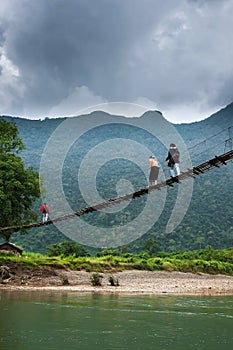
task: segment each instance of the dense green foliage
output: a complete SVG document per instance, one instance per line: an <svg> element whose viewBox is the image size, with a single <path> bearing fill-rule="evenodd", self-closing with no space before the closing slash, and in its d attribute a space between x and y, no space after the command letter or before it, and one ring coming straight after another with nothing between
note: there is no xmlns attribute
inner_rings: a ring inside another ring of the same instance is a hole
<svg viewBox="0 0 233 350"><path fill-rule="evenodd" d="M11 122L11 123L1 118L0 123L0 153L6 154L14 152L17 153L22 150L23 150L24 147L22 141L18 135L18 128L16 124L17 123Z"/></svg>
<svg viewBox="0 0 233 350"><path fill-rule="evenodd" d="M139 254L123 253L118 252L117 256L115 250L110 254L94 257L93 256L77 257L73 255L67 257L63 254L59 256L50 257L39 254L25 252L22 256L16 256L9 254L0 254L0 264L4 264L11 261L28 266L37 267L53 266L68 267L74 270L84 270L97 273L107 271L120 271L129 269L148 270L153 271L157 270L189 272L196 273L222 274L229 275L233 275L233 248L224 250L216 250L209 248L210 249L190 252L162 253L155 254L151 257L146 251Z"/></svg>
<svg viewBox="0 0 233 350"><path fill-rule="evenodd" d="M47 251L48 249L48 256L57 256L61 255L66 256L71 256L73 255L75 257L84 256L88 256L89 254L81 244L75 242L65 241L64 242L56 243L49 246L48 245Z"/></svg>
<svg viewBox="0 0 233 350"><path fill-rule="evenodd" d="M218 169L214 169L200 176L195 179L191 203L181 224L171 233L166 233L166 225L170 216L176 200L178 185L167 189L166 203L159 219L144 236L124 246L125 251L137 253L143 250L153 253L158 249L171 252L177 251L204 249L210 246L219 249L233 246L232 196L233 188L232 174L233 168L233 163L229 162L227 166L223 166ZM114 117L109 117L111 124L91 130L80 138L70 149L65 160L63 168L63 189L67 200L74 211L79 210L87 206L79 187L77 176L81 162L88 152L101 142L119 137L136 141L150 149L151 153L155 153L161 163L165 159L166 149L154 136L142 129L130 125L116 124ZM227 128L233 125L233 103L206 120L197 123L176 125L177 130L184 140L188 147L192 146L217 133L226 128L225 133L220 135L215 139L211 139L196 148L190 148L190 155L194 164L198 164L226 150L224 142L216 149L203 153L206 146L211 148L215 144L228 138L229 134ZM41 156L47 141L55 129L65 119L46 119L42 121L37 121L14 118L26 147L22 154L25 164L32 165L38 169ZM100 170L96 179L97 189L102 197L108 199L117 196L116 185L122 177L131 182L136 190L148 185L148 180L136 165L123 159L116 159L103 166ZM112 227L129 223L141 212L145 204L146 196L135 199L123 210L115 214L103 212L96 212L82 217L82 219L94 225L97 232L99 227ZM26 249L31 251L45 253L48 245L66 240L68 239L53 226L29 230L29 236L13 235L13 242L20 244ZM151 125L156 122L153 112L141 116L141 125ZM79 117L80 125L86 122L86 118L94 117L101 121L101 112L94 115ZM159 247L153 246L152 242L145 247L148 238L154 240ZM68 138L65 134L63 142ZM6 120L13 120L9 116ZM138 153L135 149L135 158Z"/></svg>
<svg viewBox="0 0 233 350"><path fill-rule="evenodd" d="M1 227L4 227L29 223L36 220L37 216L34 210L32 210L32 206L37 198L39 197L39 177L37 172L31 167L25 169L24 164L21 158L14 153L17 153L24 148L21 140L18 136L16 124L7 122L3 118L0 122L0 192L0 223ZM0 232L0 234L4 239L9 240L12 233L10 230L6 232Z"/></svg>

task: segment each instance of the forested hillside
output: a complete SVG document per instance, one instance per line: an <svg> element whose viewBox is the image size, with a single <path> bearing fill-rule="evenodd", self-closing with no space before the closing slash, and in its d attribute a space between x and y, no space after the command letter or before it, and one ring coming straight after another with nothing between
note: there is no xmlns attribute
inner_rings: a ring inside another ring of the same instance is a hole
<svg viewBox="0 0 233 350"><path fill-rule="evenodd" d="M228 248L233 246L233 215L232 210L233 176L233 163L226 165L199 176L195 179L191 203L182 223L171 233L166 233L166 226L176 199L179 184L173 188L168 188L165 206L159 219L149 231L142 237L128 244L124 249L137 252L142 248L145 240L152 237L156 240L162 250L168 251L198 249L210 246L216 249ZM88 151L93 150L99 143L116 138L130 139L149 148L158 158L163 167L167 178L168 174L164 162L167 151L166 147L155 137L146 130L133 125L128 125L124 123L125 118L108 115L109 124L96 128L91 129L72 145L65 159L62 176L64 193L71 207L75 211L87 206L77 183L77 174L82 161ZM223 142L232 136L232 130L227 128L233 125L233 103L205 120L196 123L175 125L176 130L182 137L190 152L193 164L197 164L229 149L230 142ZM3 117L10 121L15 121L19 129L20 136L26 147L22 154L22 158L27 166L31 165L38 170L44 148L49 138L55 130L65 119L26 120L21 118ZM148 180L137 165L125 159L114 159L101 167L96 180L98 190L101 194L102 198L109 199L117 196L116 185L123 178L131 183L134 189L139 189L147 186ZM23 246L26 250L31 251L45 252L47 245L68 239L55 227L51 225L31 230L25 235L14 234L11 240ZM136 217L142 211L148 196L144 196L131 202L128 206L118 213L94 213L82 218L96 226L107 227L114 225L123 225ZM140 125L145 125L149 128L155 126L163 117L159 112L147 112L140 119ZM106 113L97 112L90 115L78 117L80 127L93 118L98 119L101 126L101 118L106 118ZM70 135L64 134L64 146ZM137 149L135 149L135 159L137 159ZM212 147L219 143L218 148ZM219 132L226 128L224 133ZM149 163L147 158L144 163ZM49 203L52 208L54 203Z"/></svg>

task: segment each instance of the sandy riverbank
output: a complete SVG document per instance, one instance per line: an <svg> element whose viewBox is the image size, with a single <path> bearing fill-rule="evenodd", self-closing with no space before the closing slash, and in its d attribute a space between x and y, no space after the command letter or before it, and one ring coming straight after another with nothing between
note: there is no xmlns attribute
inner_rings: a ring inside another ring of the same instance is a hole
<svg viewBox="0 0 233 350"><path fill-rule="evenodd" d="M104 293L139 294L158 294L197 295L233 295L233 276L200 274L185 273L179 272L153 271L141 271L135 270L129 271L101 273L102 277L101 279L102 285L97 287L92 286L90 279L93 273L82 271L76 271L65 269L48 268L44 269L28 268L17 268L10 267L10 277L4 280L0 285L0 289L17 290L38 290L71 291L93 293L93 292ZM110 275L119 281L119 286L110 286L109 279Z"/></svg>

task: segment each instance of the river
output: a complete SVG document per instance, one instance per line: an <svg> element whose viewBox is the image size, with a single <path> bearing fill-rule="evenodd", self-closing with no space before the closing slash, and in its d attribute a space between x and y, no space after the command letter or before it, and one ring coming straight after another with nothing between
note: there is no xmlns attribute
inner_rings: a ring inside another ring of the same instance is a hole
<svg viewBox="0 0 233 350"><path fill-rule="evenodd" d="M157 296L129 296L113 294L109 295L97 294L78 294L74 292L64 292L12 291L0 290L0 350L63 350L76 349L81 350L106 349L145 350L149 349L170 350L195 349L202 350L232 350L233 338L233 297L211 297Z"/></svg>

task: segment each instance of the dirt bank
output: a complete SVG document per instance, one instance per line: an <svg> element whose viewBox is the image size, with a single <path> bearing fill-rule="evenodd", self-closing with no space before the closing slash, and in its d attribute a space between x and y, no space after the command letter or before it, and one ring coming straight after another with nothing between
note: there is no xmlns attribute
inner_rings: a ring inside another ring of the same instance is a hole
<svg viewBox="0 0 233 350"><path fill-rule="evenodd" d="M93 273L82 271L76 271L54 267L38 268L24 267L14 263L8 263L5 267L6 274L0 284L0 289L28 290L33 289L61 291L64 290L68 291L87 292L111 293L146 294L170 294L193 295L233 295L233 276L218 275L197 274L177 272L155 271L141 271L135 270L129 271L100 273L102 286L93 287L90 280ZM109 280L110 275L119 281L119 286L111 286Z"/></svg>

